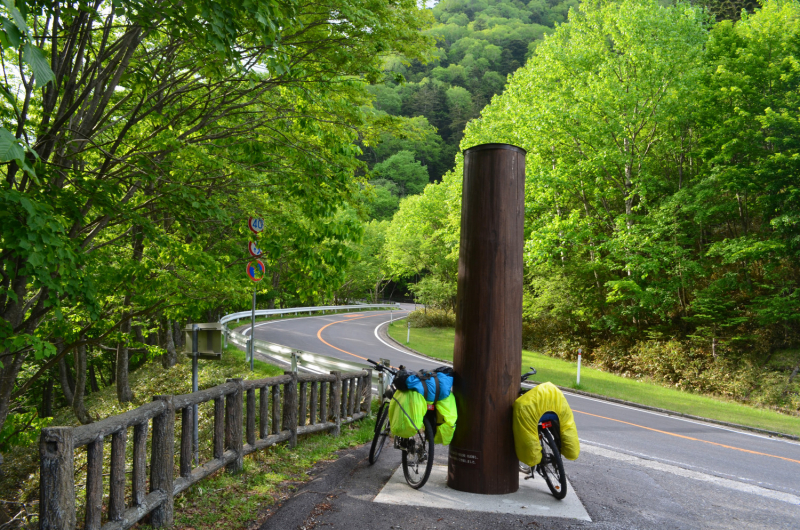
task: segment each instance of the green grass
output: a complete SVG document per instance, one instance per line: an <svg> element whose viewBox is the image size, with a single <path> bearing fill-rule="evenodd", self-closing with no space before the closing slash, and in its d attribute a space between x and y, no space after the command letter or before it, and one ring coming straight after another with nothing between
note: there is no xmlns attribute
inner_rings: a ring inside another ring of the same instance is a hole
<svg viewBox="0 0 800 530"><path fill-rule="evenodd" d="M335 438L327 434L315 434L299 438L297 447L290 450L286 442L247 456L244 460L244 471L233 476L222 471L201 482L189 491L175 499L175 528L200 530L258 528L279 504L284 500L301 484L309 480L308 472L315 463L332 460L336 451L360 445L370 440L373 436L374 418L343 426L340 438Z"/></svg>
<svg viewBox="0 0 800 530"><path fill-rule="evenodd" d="M522 350L522 368L524 373L532 365L539 372L533 379L540 381L550 381L558 385L647 405L722 421L732 422L774 431L800 435L800 418L778 413L770 410L752 407L724 399L696 394L663 386L648 380L626 378L583 365L581 371L581 385L576 385L577 364L538 353ZM454 328L411 328L411 342L408 346L429 356L452 362L453 354ZM405 321L393 323L389 330L389 335L402 344L406 344L406 328Z"/></svg>
<svg viewBox="0 0 800 530"><path fill-rule="evenodd" d="M406 343L407 335L407 328L406 319L392 322L389 327L389 335L400 343L425 354L452 363L453 357L454 328L411 328L410 333L410 342Z"/></svg>

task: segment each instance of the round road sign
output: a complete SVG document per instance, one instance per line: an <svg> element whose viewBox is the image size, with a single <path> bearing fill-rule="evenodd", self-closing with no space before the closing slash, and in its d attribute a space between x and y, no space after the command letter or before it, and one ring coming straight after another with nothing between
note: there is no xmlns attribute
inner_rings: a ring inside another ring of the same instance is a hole
<svg viewBox="0 0 800 530"><path fill-rule="evenodd" d="M256 218L250 217L248 221L248 226L252 232L257 233L255 234L262 232L264 228L264 220L261 218Z"/></svg>
<svg viewBox="0 0 800 530"><path fill-rule="evenodd" d="M247 274L250 279L255 282L258 282L262 280L265 274L265 267L263 263L259 260L255 260L247 263Z"/></svg>
<svg viewBox="0 0 800 530"><path fill-rule="evenodd" d="M250 254L254 257L258 257L262 255L262 250L258 248L254 242L250 241L248 245L248 250Z"/></svg>

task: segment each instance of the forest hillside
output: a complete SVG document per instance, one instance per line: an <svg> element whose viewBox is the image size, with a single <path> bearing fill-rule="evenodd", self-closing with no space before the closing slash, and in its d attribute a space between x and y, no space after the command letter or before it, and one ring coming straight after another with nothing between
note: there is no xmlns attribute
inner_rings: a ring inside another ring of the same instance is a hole
<svg viewBox="0 0 800 530"><path fill-rule="evenodd" d="M571 10L568 20L535 46L526 64L511 75L507 86L466 127L460 148L501 141L526 148L525 278L524 313L527 347L574 359L579 346L596 366L635 377L651 376L670 385L795 410L799 409L800 331L800 128L797 111L800 106L800 3L774 0L738 20L715 20L705 8L688 4L664 5L654 0L624 0L617 2L588 1ZM387 230L385 252L393 273L421 277L413 288L419 299L448 311L454 309L457 268L463 157L457 154L455 168L421 194L402 201Z"/></svg>

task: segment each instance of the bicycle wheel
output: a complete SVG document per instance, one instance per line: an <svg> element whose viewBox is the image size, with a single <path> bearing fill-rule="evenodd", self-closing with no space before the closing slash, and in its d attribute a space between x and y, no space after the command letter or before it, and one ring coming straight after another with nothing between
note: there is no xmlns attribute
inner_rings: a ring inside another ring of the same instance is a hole
<svg viewBox="0 0 800 530"><path fill-rule="evenodd" d="M423 422L424 425L422 435L418 434L408 440L411 451L404 450L402 454L402 465L405 478L408 484L415 489L419 489L425 484L429 477L432 469L434 452L434 430L428 417L426 416Z"/></svg>
<svg viewBox="0 0 800 530"><path fill-rule="evenodd" d="M378 459L386 440L389 437L390 429L388 418L388 405L384 402L378 411L376 419L375 431L369 455L369 461L370 465L374 464Z"/></svg>
<svg viewBox="0 0 800 530"><path fill-rule="evenodd" d="M555 498L561 500L567 495L567 481L560 452L556 444L554 439L548 429L543 429L542 432L543 437L542 442L542 459L537 468L538 473L544 478L551 492Z"/></svg>

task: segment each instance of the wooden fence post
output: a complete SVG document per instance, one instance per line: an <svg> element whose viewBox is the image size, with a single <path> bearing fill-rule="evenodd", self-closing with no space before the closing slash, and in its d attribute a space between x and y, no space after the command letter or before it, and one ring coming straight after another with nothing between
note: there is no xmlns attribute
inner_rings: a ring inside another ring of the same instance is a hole
<svg viewBox="0 0 800 530"><path fill-rule="evenodd" d="M146 452L148 428L148 421L146 420L141 423L135 425L133 435L133 444L132 490L131 497L133 505L137 506L141 505L145 498L146 478Z"/></svg>
<svg viewBox="0 0 800 530"><path fill-rule="evenodd" d="M73 446L73 433L71 427L52 427L42 429L40 440L40 483L39 528L43 530L58 530L75 528L76 524Z"/></svg>
<svg viewBox="0 0 800 530"><path fill-rule="evenodd" d="M317 422L317 415L318 409L317 405L318 397L318 382L311 382L310 399L309 397L310 405L310 410L309 414L310 420L310 425L315 425Z"/></svg>
<svg viewBox="0 0 800 530"><path fill-rule="evenodd" d="M127 427L119 431L112 434L111 455L111 462L109 490L110 489L108 515L109 521L118 521L122 520L125 509L125 484L126 478L125 465L127 434Z"/></svg>
<svg viewBox="0 0 800 530"><path fill-rule="evenodd" d="M226 381L236 383L237 388L234 393L226 395L226 413L225 430L226 450L233 450L237 455L236 459L226 466L227 471L233 473L240 472L243 468L243 424L242 420L243 408L243 380L240 378L233 378Z"/></svg>
<svg viewBox="0 0 800 530"><path fill-rule="evenodd" d="M364 379L365 391L365 398L364 400L363 411L367 414L367 418L371 416L372 387L372 370L368 368L367 373Z"/></svg>
<svg viewBox="0 0 800 530"><path fill-rule="evenodd" d="M342 383L341 371L332 371L331 373L336 378L331 387L332 397L331 408L334 415L334 420L335 426L331 433L335 436L339 436L341 432Z"/></svg>
<svg viewBox="0 0 800 530"><path fill-rule="evenodd" d="M193 406L190 405L181 409L182 425L180 443L180 476L186 478L190 476L192 471L193 457L192 445L193 439L193 425L194 419L193 410Z"/></svg>
<svg viewBox="0 0 800 530"><path fill-rule="evenodd" d="M281 405L281 398L280 389L279 385L274 385L271 387L272 391L272 434L279 434L281 429L280 430L281 420L281 413L280 409Z"/></svg>
<svg viewBox="0 0 800 530"><path fill-rule="evenodd" d="M214 398L214 421L213 444L213 458L222 458L224 451L225 429L225 409L224 398Z"/></svg>
<svg viewBox="0 0 800 530"><path fill-rule="evenodd" d="M153 401L164 401L165 411L153 418L152 448L150 478L150 492L160 490L166 494L165 501L151 512L150 524L155 527L172 526L174 516L173 480L174 458L174 439L175 413L173 405L173 399L171 395L162 395L153 397Z"/></svg>
<svg viewBox="0 0 800 530"><path fill-rule="evenodd" d="M84 526L85 530L99 530L102 525L103 479L103 452L104 440L102 436L98 436L95 440L89 443L87 447L87 468L86 491L86 500Z"/></svg>
<svg viewBox="0 0 800 530"><path fill-rule="evenodd" d="M296 372L287 371L283 374L291 376L292 380L284 385L284 390L283 430L290 430L291 433L289 441L289 447L292 448L296 446L297 442L298 412L298 396L297 387L298 381Z"/></svg>
<svg viewBox="0 0 800 530"><path fill-rule="evenodd" d="M269 433L269 414L268 409L269 387L266 386L259 389L259 438L262 439L267 437Z"/></svg>
<svg viewBox="0 0 800 530"><path fill-rule="evenodd" d="M306 423L307 402L308 386L306 382L301 382L300 385L299 401L298 424L303 427Z"/></svg>
<svg viewBox="0 0 800 530"><path fill-rule="evenodd" d="M350 379L343 379L340 383L340 422L342 419L346 420L348 416L349 395L350 383Z"/></svg>
<svg viewBox="0 0 800 530"><path fill-rule="evenodd" d="M328 394L327 383L323 381L324 382L320 382L320 388L319 392L320 400L320 421L323 423L327 423L329 419L328 416Z"/></svg>
<svg viewBox="0 0 800 530"><path fill-rule="evenodd" d="M247 398L246 405L247 409L246 422L246 435L247 443L251 445L255 444L256 435L255 430L255 388L251 388L247 390Z"/></svg>

